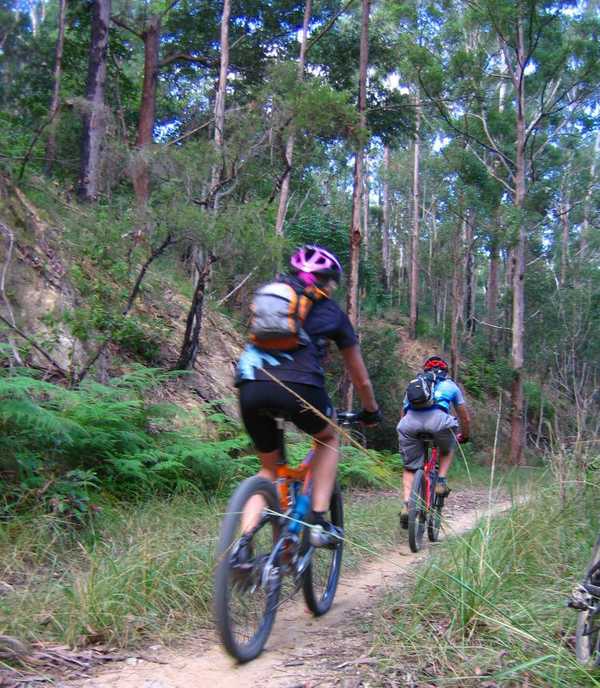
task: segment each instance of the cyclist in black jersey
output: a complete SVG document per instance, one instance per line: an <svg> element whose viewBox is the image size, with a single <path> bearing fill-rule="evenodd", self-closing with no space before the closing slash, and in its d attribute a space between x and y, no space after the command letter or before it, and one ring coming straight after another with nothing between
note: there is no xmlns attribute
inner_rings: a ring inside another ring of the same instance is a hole
<svg viewBox="0 0 600 688"><path fill-rule="evenodd" d="M292 275L303 284L316 286L322 297L314 302L303 324L309 342L292 352L265 351L252 344L247 345L237 365L237 382L242 419L248 433L254 442L262 464L259 475L274 481L278 455L276 426L273 414L281 411L301 429L316 439L313 465L312 523L322 527L311 529L311 543L315 546L330 546L343 534L323 517L328 510L336 476L338 453L338 437L334 426L307 406L313 407L328 419L334 420L334 409L326 391L322 365L328 339L334 341L340 350L346 368L363 406L360 419L368 426L377 424L381 417L354 329L348 317L330 297L342 277L341 264L334 254L319 246L307 245L297 250L291 258ZM248 511L244 516L243 530L250 530L264 506L259 503L248 506Z"/></svg>

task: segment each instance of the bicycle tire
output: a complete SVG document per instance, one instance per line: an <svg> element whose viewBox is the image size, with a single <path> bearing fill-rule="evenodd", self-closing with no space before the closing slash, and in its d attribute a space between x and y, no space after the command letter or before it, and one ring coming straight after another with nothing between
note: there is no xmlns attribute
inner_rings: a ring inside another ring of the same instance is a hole
<svg viewBox="0 0 600 688"><path fill-rule="evenodd" d="M241 516L248 500L255 495L262 495L269 509L279 514L279 504L274 485L264 478L254 476L242 481L229 501L226 515L223 519L217 553L217 565L214 590L214 615L218 633L226 651L240 663L247 662L257 657L262 651L269 637L275 618L282 579L275 582L272 589L264 590L260 582L261 572L260 563L265 561L280 533L279 517L267 518L264 523L265 529L264 538L259 540L258 536L263 526L254 534L252 540L254 568L241 581L237 579L231 556L231 552L240 536ZM246 613L255 618L256 629L245 638L245 631L237 628L245 623L239 617ZM264 601L259 600L254 613L249 595L264 595ZM242 595L241 613L237 609L237 600L234 595L237 591Z"/></svg>
<svg viewBox="0 0 600 688"><path fill-rule="evenodd" d="M433 506L430 510L427 521L428 538L432 542L438 542L441 528L443 501L443 497L436 496L434 502Z"/></svg>
<svg viewBox="0 0 600 688"><path fill-rule="evenodd" d="M304 574L302 583L304 599L309 609L314 616L321 616L328 612L332 605L337 588L340 574L343 551L343 541L334 549L316 548L310 564ZM343 528L343 501L340 487L336 484L330 501L329 518L334 525Z"/></svg>
<svg viewBox="0 0 600 688"><path fill-rule="evenodd" d="M579 611L577 622L575 640L577 660L582 664L589 667L600 667L600 611L594 614L589 610ZM600 539L596 544L594 548L588 570L595 564L600 561Z"/></svg>
<svg viewBox="0 0 600 688"><path fill-rule="evenodd" d="M420 469L415 472L408 507L408 534L409 546L412 552L417 553L421 548L426 522L425 495L425 488L424 471Z"/></svg>

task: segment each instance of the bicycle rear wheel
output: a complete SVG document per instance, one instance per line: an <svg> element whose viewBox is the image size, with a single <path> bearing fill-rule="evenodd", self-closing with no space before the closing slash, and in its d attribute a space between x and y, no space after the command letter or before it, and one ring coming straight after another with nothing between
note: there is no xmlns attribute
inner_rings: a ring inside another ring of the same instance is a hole
<svg viewBox="0 0 600 688"><path fill-rule="evenodd" d="M316 616L320 616L328 612L332 604L339 580L343 551L343 540L334 549L320 548L315 548L311 562L303 576L303 592L306 603L310 611ZM329 518L336 527L343 528L343 503L341 491L336 483L330 502Z"/></svg>
<svg viewBox="0 0 600 688"><path fill-rule="evenodd" d="M590 667L600 667L600 600L595 600L596 604L596 609L579 611L576 630L576 656L579 662ZM600 561L600 539L594 548L591 561L588 568L589 569Z"/></svg>
<svg viewBox="0 0 600 688"><path fill-rule="evenodd" d="M273 484L266 479L255 476L242 482L231 497L222 526L217 555L218 564L215 577L214 610L217 630L228 653L240 662L250 661L259 655L267 641L275 618L281 583L279 569L274 569L273 574L263 580L265 566L280 532L279 517L263 513L261 520L253 530L250 541L246 546L247 557L240 556L239 541L241 534L241 517L245 506L252 497L260 496L269 510L278 513L279 509L277 495Z"/></svg>
<svg viewBox="0 0 600 688"><path fill-rule="evenodd" d="M420 469L415 472L408 507L408 533L409 545L412 552L418 552L421 547L427 519L425 493L425 486L424 471Z"/></svg>

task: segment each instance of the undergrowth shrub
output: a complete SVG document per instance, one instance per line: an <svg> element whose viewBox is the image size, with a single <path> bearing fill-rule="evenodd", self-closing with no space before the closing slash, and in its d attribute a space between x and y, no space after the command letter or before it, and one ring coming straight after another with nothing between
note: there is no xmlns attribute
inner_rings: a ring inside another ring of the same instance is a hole
<svg viewBox="0 0 600 688"><path fill-rule="evenodd" d="M545 395L540 384L533 380L526 380L523 384L523 388L527 409L527 414L529 419L535 421L539 419L541 411L544 417L547 421L553 421L555 414L555 407Z"/></svg>
<svg viewBox="0 0 600 688"><path fill-rule="evenodd" d="M376 489L397 489L402 471L402 462L399 455L388 452L379 452L372 450L365 450L352 446L348 446L343 448L338 466L338 478L342 487L356 487Z"/></svg>
<svg viewBox="0 0 600 688"><path fill-rule="evenodd" d="M396 427L399 419L406 385L411 378L411 372L404 362L398 359L397 351L399 343L397 328L383 322L366 322L362 327L361 349L370 378L376 393L377 400L383 415L383 421L374 429L367 428L361 431L366 435L368 446L377 449L389 449L398 446ZM343 367L340 360L336 357L327 368L328 388L332 390L334 403L339 403L340 382L343 374Z"/></svg>
<svg viewBox="0 0 600 688"><path fill-rule="evenodd" d="M225 419L213 419L216 429L214 438L202 437L193 413L182 417L177 406L152 401L152 390L172 378L172 374L140 367L106 385L87 380L79 389L67 389L40 379L29 371L0 370L0 477L4 511L31 506L42 498L52 510L67 511L70 504L75 515L87 511L90 493L101 487L116 494L127 495L177 489L193 489L212 493L222 491L234 482L256 470L256 459L241 457L248 445L248 440L236 424Z"/></svg>
<svg viewBox="0 0 600 688"><path fill-rule="evenodd" d="M77 389L68 389L40 379L32 371L0 369L0 461L1 513L5 515L41 504L49 511L81 523L88 513L95 510L93 495L102 489L123 498L157 492L194 491L210 494L224 494L240 481L259 470L259 459L250 452L250 441L239 425L222 414L211 413L208 417L214 430L211 438L202 434L200 418L171 404L155 401L153 392L159 385L172 381L173 374L139 367L105 385L88 380ZM340 462L340 481L345 486L381 488L397 482L398 457L347 446ZM310 448L309 442L295 440L289 446L291 457L300 460Z"/></svg>
<svg viewBox="0 0 600 688"><path fill-rule="evenodd" d="M342 488L394 489L398 486L402 470L402 462L399 455L389 452L381 452L352 445L347 445L340 448L340 456L338 464L338 480ZM288 459L292 465L297 465L304 459L311 447L310 441L304 439L296 440L287 445Z"/></svg>
<svg viewBox="0 0 600 688"><path fill-rule="evenodd" d="M476 398L481 399L487 394L495 394L502 388L507 389L510 385L512 372L508 360L502 357L492 360L484 353L473 352L467 364L461 366L460 380L469 394Z"/></svg>

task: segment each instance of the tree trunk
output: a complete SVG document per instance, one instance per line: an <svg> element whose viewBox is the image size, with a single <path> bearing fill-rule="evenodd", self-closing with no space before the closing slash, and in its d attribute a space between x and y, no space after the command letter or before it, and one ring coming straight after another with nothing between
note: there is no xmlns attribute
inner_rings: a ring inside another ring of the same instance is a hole
<svg viewBox="0 0 600 688"><path fill-rule="evenodd" d="M83 130L81 144L81 154L80 177L78 189L78 194L82 200L91 201L96 200L99 190L99 182L101 163L101 155L105 132L105 111L104 96L106 76L106 64L111 4L111 0L93 0L91 7L92 16L91 21L91 36L86 93L87 107L83 117Z"/></svg>
<svg viewBox="0 0 600 688"><path fill-rule="evenodd" d="M419 229L420 207L419 180L420 136L420 100L418 92L415 98L415 112L416 116L414 146L412 200L412 212L413 210L411 241L411 255L409 310L409 337L416 340L417 320L417 312L419 269Z"/></svg>
<svg viewBox="0 0 600 688"><path fill-rule="evenodd" d="M212 205L216 210L218 203L215 193L225 171L225 159L224 142L226 92L229 62L229 23L231 8L231 0L224 0L221 20L220 39L220 67L219 78L214 107L214 140L216 152L219 161L214 165L212 173L212 190L213 194Z"/></svg>
<svg viewBox="0 0 600 688"><path fill-rule="evenodd" d="M590 214L592 207L592 201L596 172L597 157L600 152L600 130L596 135L592 161L590 165L590 174L589 187L585 197L584 214L580 237L580 247L579 254L580 264L584 265L588 250L588 243L590 235Z"/></svg>
<svg viewBox="0 0 600 688"><path fill-rule="evenodd" d="M193 368L196 361L199 349L203 310L203 305L207 278L209 274L211 266L215 259L212 255L205 257L199 251L199 256L196 262L195 268L197 272L196 284L186 322L186 328L182 345L178 360L174 368L177 370L185 370Z"/></svg>
<svg viewBox="0 0 600 688"><path fill-rule="evenodd" d="M450 363L451 375L453 379L457 380L460 360L459 355L458 334L459 336L459 324L462 318L463 308L464 272L463 237L465 236L468 220L466 216L462 219L462 227L456 232L452 255L453 263L451 305L450 355Z"/></svg>
<svg viewBox="0 0 600 688"><path fill-rule="evenodd" d="M141 102L139 113L139 120L136 141L136 147L141 151L133 176L133 182L138 208L144 208L148 201L150 193L150 176L148 164L144 154L144 148L152 144L155 121L156 98L159 68L159 53L161 26L161 18L157 14L150 17L142 34L144 45L144 71Z"/></svg>
<svg viewBox="0 0 600 688"><path fill-rule="evenodd" d="M472 210L468 214L467 220L465 224L465 300L464 307L465 329L467 336L471 337L473 333L474 328L475 284L474 286L475 278L474 251L473 245L474 235L473 224L474 226L474 214Z"/></svg>
<svg viewBox="0 0 600 688"><path fill-rule="evenodd" d="M46 175L50 175L55 158L56 152L56 131L57 117L60 105L60 90L62 70L62 64L64 44L66 6L67 0L59 0L58 30L58 34L55 51L55 58L53 76L53 88L49 114L49 134L46 148L45 165L45 171Z"/></svg>
<svg viewBox="0 0 600 688"><path fill-rule="evenodd" d="M365 260L368 260L369 256L369 185L369 159L367 154L365 154L364 161L363 186L362 211L362 231L364 239L364 248Z"/></svg>
<svg viewBox="0 0 600 688"><path fill-rule="evenodd" d="M285 155L286 167L282 181L276 223L276 234L281 237L284 232L284 227L289 197L293 154L295 139L293 128L287 139ZM304 78L306 55L308 40L308 28L310 23L312 12L312 0L306 0L305 5L300 51L298 66L298 81L302 82Z"/></svg>
<svg viewBox="0 0 600 688"><path fill-rule="evenodd" d="M526 241L526 231L525 220L521 213L519 220L518 240L513 252L513 298L511 364L513 372L511 422L511 451L510 460L513 465L521 465L523 458L523 412L524 406L523 383L524 348L524 288ZM514 204L522 214L524 208L526 192L526 161L525 80L523 71L526 64L524 42L524 19L519 15L517 22L517 54L514 84L517 103L516 120L515 195Z"/></svg>
<svg viewBox="0 0 600 688"><path fill-rule="evenodd" d="M499 255L497 241L492 239L489 249L490 253L486 300L486 320L489 324L488 343L490 358L495 361L497 350L498 334L497 323L498 285Z"/></svg>
<svg viewBox="0 0 600 688"><path fill-rule="evenodd" d="M446 334L447 307L448 295L448 285L446 281L444 283L444 290L441 321L442 325L442 339L441 346L442 350L445 350Z"/></svg>
<svg viewBox="0 0 600 688"><path fill-rule="evenodd" d="M382 258L383 268L384 286L386 293L389 293L391 286L390 224L390 211L389 188L389 174L390 152L389 145L384 145L383 160L383 180L382 203Z"/></svg>
<svg viewBox="0 0 600 688"><path fill-rule="evenodd" d="M543 429L544 411L544 394L543 377L540 383L540 404L536 436L536 444L535 442L536 449L539 449Z"/></svg>
<svg viewBox="0 0 600 688"><path fill-rule="evenodd" d="M353 325L357 327L358 317L358 287L361 235L361 199L363 183L363 161L364 149L360 145L356 152L355 159L352 204L352 216L350 232L350 265L348 277L347 310L348 316ZM362 0L362 16L360 41L359 90L358 100L359 122L361 130L366 130L366 87L369 41L369 24L370 0ZM353 388L347 376L345 376L343 395L343 401L344 407L351 410L353 401Z"/></svg>
<svg viewBox="0 0 600 688"><path fill-rule="evenodd" d="M560 276L559 283L561 288L565 286L567 278L567 273L569 254L569 228L568 201L567 201L560 205L561 235L561 245L560 268Z"/></svg>

